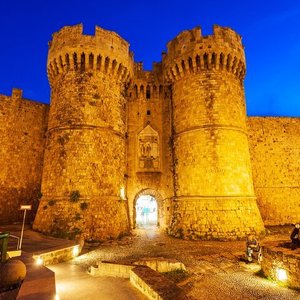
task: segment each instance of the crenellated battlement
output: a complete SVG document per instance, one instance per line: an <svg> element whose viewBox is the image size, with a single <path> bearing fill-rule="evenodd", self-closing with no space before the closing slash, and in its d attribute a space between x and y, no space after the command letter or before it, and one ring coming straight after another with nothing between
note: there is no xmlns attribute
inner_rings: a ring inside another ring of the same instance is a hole
<svg viewBox="0 0 300 300"><path fill-rule="evenodd" d="M165 88L166 88L161 82L157 81L149 81L141 79L136 79L132 84L129 89L129 93L131 93L131 98L134 99L141 98L148 99L159 98L163 97Z"/></svg>
<svg viewBox="0 0 300 300"><path fill-rule="evenodd" d="M22 99L23 97L23 91L22 89L14 88L12 90L12 99Z"/></svg>
<svg viewBox="0 0 300 300"><path fill-rule="evenodd" d="M158 98L162 97L164 89L163 79L162 72L162 67L161 63L153 63L153 71L147 71L143 69L143 62L136 62L134 65L134 77L130 85L129 89L128 94L131 94L131 98L135 99L138 98L150 99L154 98Z"/></svg>
<svg viewBox="0 0 300 300"><path fill-rule="evenodd" d="M230 28L222 27L215 25L212 35L202 36L200 27L197 27L191 30L187 30L182 32L174 39L167 44L168 52L163 54L163 62L164 76L167 81L172 82L181 78L186 75L212 69L219 70L225 70L234 74L241 82L246 74L244 49L241 41L241 37Z"/></svg>
<svg viewBox="0 0 300 300"><path fill-rule="evenodd" d="M231 29L231 28L214 25L213 28L213 34L205 36L202 35L201 27L196 27L190 30L185 30L180 33L172 40L167 43L167 52L168 56L176 56L179 54L183 54L192 50L195 50L195 46L199 45L199 49L211 49L213 45L217 45L220 47L225 48L229 47L234 51L236 51L242 54L244 53L243 46L241 40L241 36Z"/></svg>
<svg viewBox="0 0 300 300"><path fill-rule="evenodd" d="M98 71L107 74L116 80L128 82L133 73L133 55L129 50L129 43L127 42L114 32L105 30L96 26L94 35L84 35L82 24L72 26L66 26L56 33L53 34L53 40L49 43L48 66L48 75L51 85L56 76L67 71L73 71L84 72L90 70Z"/></svg>
<svg viewBox="0 0 300 300"><path fill-rule="evenodd" d="M11 94L12 95L4 95L0 94L0 99L1 97L4 98L10 98L12 100L19 100L23 99L23 91L22 89L14 88L13 87Z"/></svg>
<svg viewBox="0 0 300 300"><path fill-rule="evenodd" d="M52 35L52 41L49 42L49 49L50 53L60 50L66 47L80 47L84 50L86 46L88 48L100 46L103 51L105 49L108 53L114 52L129 53L129 43L126 41L116 33L112 31L106 30L98 26L95 26L95 34L91 35L83 34L83 25L81 24L71 26L66 26L61 29L57 32ZM80 44L77 43L80 42Z"/></svg>

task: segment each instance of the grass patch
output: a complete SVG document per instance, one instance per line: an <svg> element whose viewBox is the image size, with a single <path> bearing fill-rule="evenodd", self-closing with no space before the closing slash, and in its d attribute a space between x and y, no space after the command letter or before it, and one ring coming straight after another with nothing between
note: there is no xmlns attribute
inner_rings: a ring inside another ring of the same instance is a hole
<svg viewBox="0 0 300 300"><path fill-rule="evenodd" d="M174 282L174 283L178 283L188 278L189 276L188 272L187 272L184 270L180 269L176 269L176 270L168 272L164 272L163 275Z"/></svg>

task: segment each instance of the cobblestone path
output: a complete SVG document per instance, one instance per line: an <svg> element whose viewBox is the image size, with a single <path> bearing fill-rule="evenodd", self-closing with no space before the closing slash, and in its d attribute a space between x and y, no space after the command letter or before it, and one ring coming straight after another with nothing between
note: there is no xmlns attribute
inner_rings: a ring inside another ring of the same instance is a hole
<svg viewBox="0 0 300 300"><path fill-rule="evenodd" d="M295 299L300 299L300 295L298 291L293 290L281 287L255 274L260 270L259 264L247 264L240 259L244 255L245 241L231 241L227 242L213 241L187 241L173 238L161 232L155 228L136 229L132 236L126 237L119 241L109 241L99 244L93 251L91 245L87 245L87 250L92 250L86 254L77 259L74 263L78 264L85 268L99 260L105 260L116 261L126 263L133 262L142 258L152 258L159 257L176 259L186 265L187 269L187 275L176 283L183 288L191 299L221 300L238 299L244 300L257 299L284 300ZM271 240L272 236L265 238Z"/></svg>

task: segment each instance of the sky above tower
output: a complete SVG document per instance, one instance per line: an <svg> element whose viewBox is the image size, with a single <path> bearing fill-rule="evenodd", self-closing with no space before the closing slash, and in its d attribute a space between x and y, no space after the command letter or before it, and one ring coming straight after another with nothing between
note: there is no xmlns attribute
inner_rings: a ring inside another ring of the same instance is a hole
<svg viewBox="0 0 300 300"><path fill-rule="evenodd" d="M161 52L166 50L166 44L183 30L191 29L199 25L204 35L211 34L213 24L230 27L242 36L246 54L247 70L245 88L248 116L300 116L300 2L293 0L277 1L263 1L253 0L249 1L223 0L207 1L195 0L177 1L154 0L150 1L134 0L128 1L70 0L25 0L0 0L1 17L0 22L0 94L10 95L13 87L21 88L25 98L47 103L50 101L50 88L48 83L46 69L48 45L52 34L64 26L83 23L85 34L93 34L95 25L114 31L129 42L136 62L144 61L144 69L151 70L153 61L161 61Z"/></svg>

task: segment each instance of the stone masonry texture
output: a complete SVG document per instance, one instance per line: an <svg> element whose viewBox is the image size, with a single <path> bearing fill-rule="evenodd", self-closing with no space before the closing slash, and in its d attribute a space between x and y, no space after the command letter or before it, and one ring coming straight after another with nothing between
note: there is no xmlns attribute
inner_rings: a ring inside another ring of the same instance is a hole
<svg viewBox="0 0 300 300"><path fill-rule="evenodd" d="M52 93L44 161L42 189L43 194L34 224L34 229L56 235L72 237L78 234L82 234L84 238L95 239L115 238L129 232L129 222L127 208L120 196L120 189L124 186L126 145L125 140L125 132L126 128L125 119L126 110L125 89L129 76L133 71L132 57L129 51L129 45L115 33L109 32L97 27L95 36L82 35L82 25L71 27L65 27L60 32L53 35L53 39L50 44L48 60L48 72Z"/></svg>
<svg viewBox="0 0 300 300"><path fill-rule="evenodd" d="M23 99L21 90L14 89L11 97L0 95L0 223L18 222L22 219L23 214L19 209L21 204L32 204L32 209L27 216L27 221L33 221L34 215L37 209L40 197L41 183L41 177L43 165L43 158L45 143L45 137L49 107L47 105Z"/></svg>
<svg viewBox="0 0 300 300"><path fill-rule="evenodd" d="M18 208L21 202L33 204L31 221L35 214L34 229L51 235L69 238L80 236L85 239L103 240L128 234L135 225L137 199L143 195L152 195L156 199L158 207L158 225L176 237L191 239L238 239L250 234L264 233L264 226L299 222L300 212L300 118L267 118L246 116L243 80L246 72L244 49L239 35L229 28L215 26L212 36L202 36L200 27L184 31L167 44L167 52L162 54L162 62L154 63L152 71L144 71L142 62L134 62L128 43L116 33L96 27L94 35L84 35L82 25L64 27L54 34L49 44L47 69L51 92L51 106L22 99L22 92L14 88L12 96L0 96L0 223L22 220Z"/></svg>
<svg viewBox="0 0 300 300"><path fill-rule="evenodd" d="M173 111L174 168L175 182L174 200L175 204L169 233L179 237L198 238L233 238L245 236L250 233L259 234L264 231L263 223L255 201L252 178L248 142L246 128L246 116L243 85L243 80L245 69L245 58L240 36L231 30L214 26L214 35L202 38L200 28L183 32L168 44L168 51L162 60L166 79L173 83L172 107Z"/></svg>
<svg viewBox="0 0 300 300"><path fill-rule="evenodd" d="M250 150L252 163L252 169L254 180L254 186L258 204L263 220L266 225L273 225L294 224L299 222L300 210L300 118L286 118L264 117L251 117L247 119L248 126Z"/></svg>

